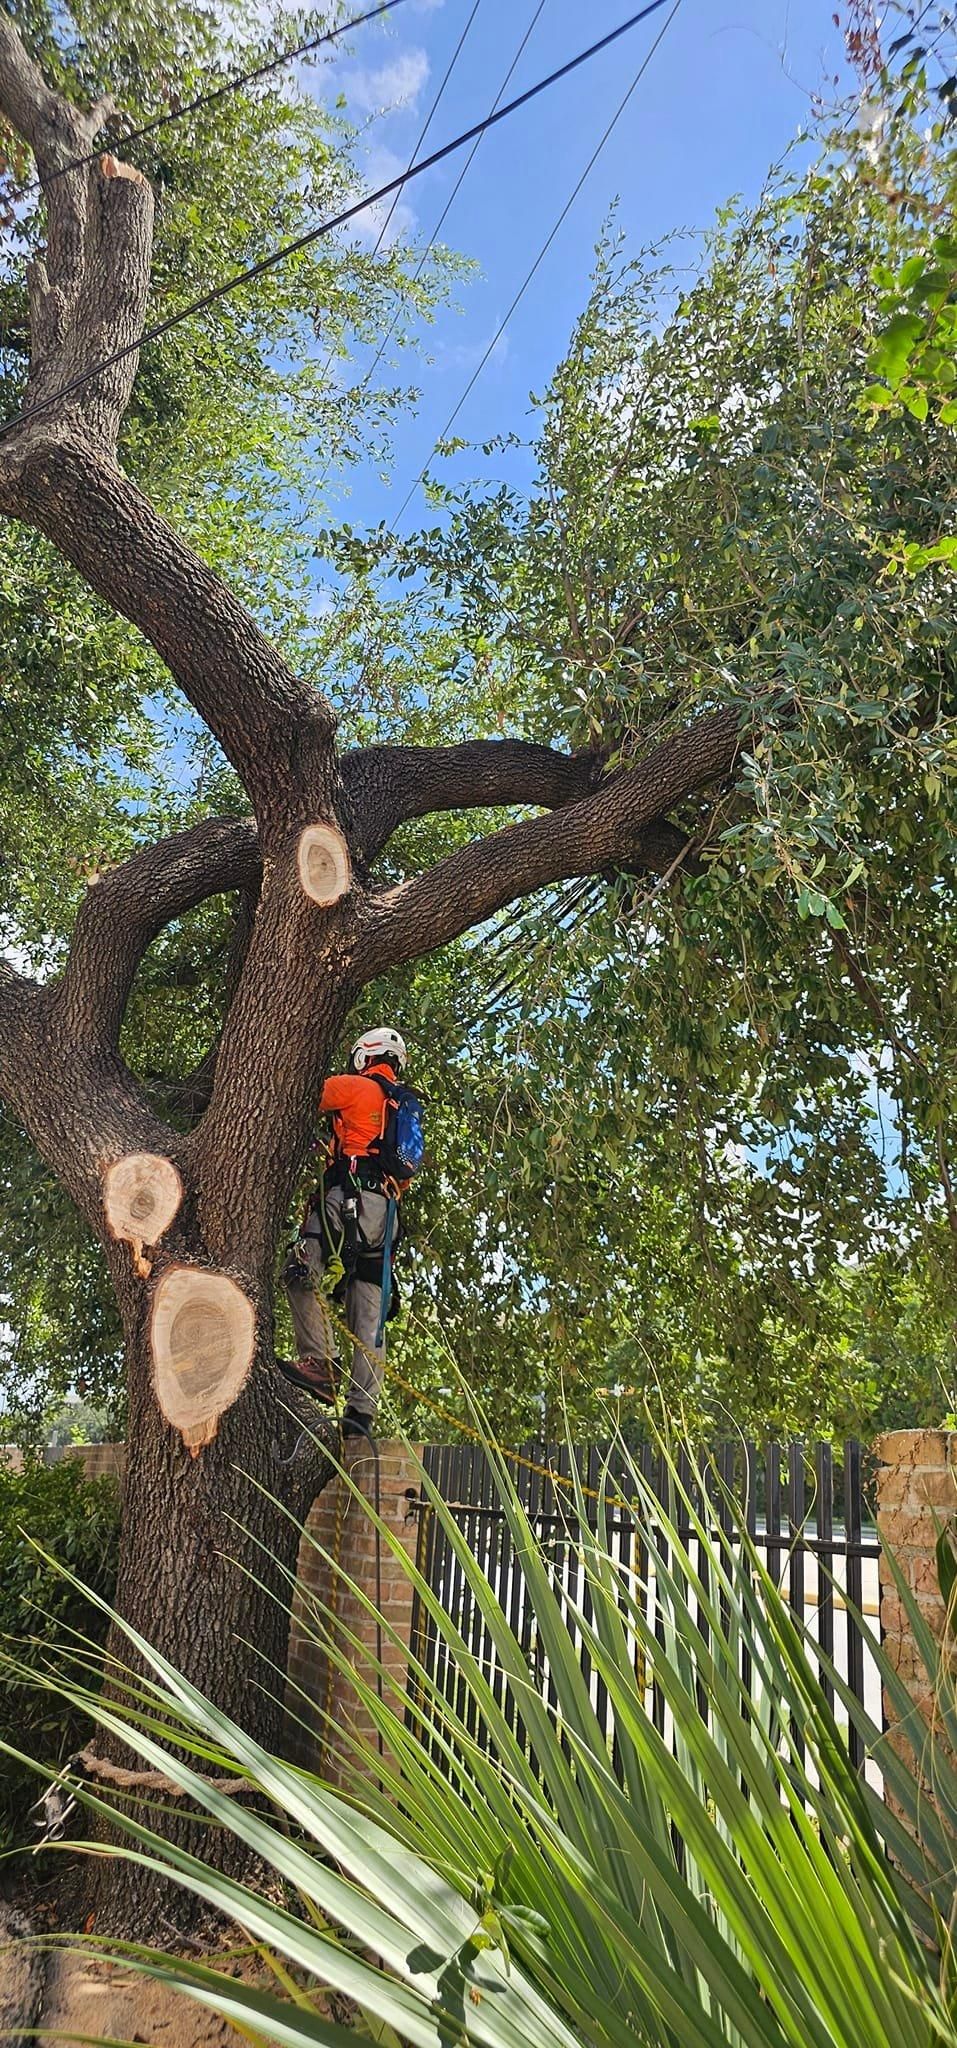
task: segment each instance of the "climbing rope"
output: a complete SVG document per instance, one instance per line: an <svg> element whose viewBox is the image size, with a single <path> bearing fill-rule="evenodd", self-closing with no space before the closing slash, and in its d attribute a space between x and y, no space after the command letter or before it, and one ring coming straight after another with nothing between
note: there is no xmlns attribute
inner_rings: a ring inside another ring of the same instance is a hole
<svg viewBox="0 0 957 2048"><path fill-rule="evenodd" d="M480 1446L490 1448L505 1461L546 1479L555 1487L575 1492L576 1482L569 1477L556 1471L554 1466L531 1459L511 1448L505 1446L479 1428L456 1415L423 1389L404 1377L385 1355L374 1351L349 1329L344 1320L332 1314L331 1318L337 1330L377 1368L410 1398L425 1407L440 1420ZM588 1485L579 1476L578 1485L584 1497L611 1507L627 1508L634 1505L623 1496L604 1493Z"/></svg>

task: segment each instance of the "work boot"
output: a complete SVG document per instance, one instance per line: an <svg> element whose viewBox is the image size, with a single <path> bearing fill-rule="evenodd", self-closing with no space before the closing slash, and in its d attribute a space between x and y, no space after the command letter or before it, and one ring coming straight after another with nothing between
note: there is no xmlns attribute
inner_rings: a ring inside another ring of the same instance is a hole
<svg viewBox="0 0 957 2048"><path fill-rule="evenodd" d="M293 1360L277 1358L276 1363L283 1376L292 1384L305 1390L319 1403L326 1406L334 1406L338 1396L341 1373L341 1363L337 1358L327 1359L306 1355Z"/></svg>
<svg viewBox="0 0 957 2048"><path fill-rule="evenodd" d="M341 1432L344 1439L362 1437L371 1438L374 1414L362 1412L349 1403L345 1409L341 1424Z"/></svg>

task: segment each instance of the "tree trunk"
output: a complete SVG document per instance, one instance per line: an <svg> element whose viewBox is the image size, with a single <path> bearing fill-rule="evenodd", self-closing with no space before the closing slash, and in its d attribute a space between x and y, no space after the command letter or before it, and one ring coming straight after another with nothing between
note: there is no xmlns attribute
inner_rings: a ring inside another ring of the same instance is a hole
<svg viewBox="0 0 957 2048"><path fill-rule="evenodd" d="M117 1278L126 1321L129 1400L128 1457L116 1603L117 1611L217 1706L267 1749L282 1749L283 1699L289 1632L289 1575L295 1571L302 1519L333 1467L324 1447L305 1440L289 1463L306 1423L331 1442L333 1431L314 1404L303 1403L275 1370L270 1346L264 1335L242 1393L220 1418L214 1438L196 1451L166 1419L155 1400L149 1287L142 1286L129 1255ZM94 1865L92 1904L97 1932L144 1938L196 1916L194 1904L166 1879L150 1880L132 1865L113 1859ZM150 1811L149 1799L170 1808L169 1798L147 1790L141 1816L149 1825L236 1876L248 1869L248 1854L234 1839L183 1814ZM97 1784L96 1759L138 1771L137 1759L125 1746L96 1733L90 1777L95 1790L109 1792L108 1771ZM124 1635L114 1628L107 1649L116 1666L137 1666ZM271 1331L269 1274L263 1274L256 1290L262 1330ZM122 1674L107 1678L107 1696L122 1697ZM199 1245L186 1246L180 1232L175 1247L177 1262ZM120 1267L124 1250L118 1246L110 1265ZM112 1839L104 1822L98 1838Z"/></svg>

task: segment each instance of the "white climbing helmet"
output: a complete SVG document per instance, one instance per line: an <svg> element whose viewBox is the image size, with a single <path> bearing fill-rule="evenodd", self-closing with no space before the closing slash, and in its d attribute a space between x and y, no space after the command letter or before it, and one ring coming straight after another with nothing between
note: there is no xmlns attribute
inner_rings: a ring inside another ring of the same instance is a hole
<svg viewBox="0 0 957 2048"><path fill-rule="evenodd" d="M352 1048L351 1061L356 1071L361 1073L367 1066L387 1057L394 1059L401 1073L407 1063L407 1051L405 1043L400 1034L392 1027L378 1027L363 1034Z"/></svg>

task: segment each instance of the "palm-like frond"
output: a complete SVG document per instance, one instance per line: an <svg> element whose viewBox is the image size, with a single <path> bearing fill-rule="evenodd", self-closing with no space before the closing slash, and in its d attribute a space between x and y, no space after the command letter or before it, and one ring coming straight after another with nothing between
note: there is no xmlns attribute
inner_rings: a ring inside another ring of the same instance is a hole
<svg viewBox="0 0 957 2048"><path fill-rule="evenodd" d="M495 1668L488 1670L384 1523L379 1536L407 1572L459 1675L456 1703L413 1654L412 1705L314 1608L302 1617L344 1668L382 1739L381 1779L359 1777L349 1799L259 1748L123 1623L125 1636L152 1676L115 1707L68 1679L71 1695L276 1872L309 1910L305 1917L226 1879L120 1812L126 1854L157 1864L316 1983L333 1985L408 2043L515 2048L879 2048L957 2048L936 1933L950 1910L957 1843L957 1772L950 1758L957 1721L949 1667L902 1584L916 1639L942 1703L936 1744L873 1638L871 1648L912 1750L890 1745L831 1666L835 1694L883 1772L891 1806L857 1773L820 1683L817 1663L730 1500L721 1525L708 1514L702 1474L686 1485L670 1458L671 1512L632 1466L625 1481L642 1521L644 1572L655 1583L657 1630L643 1589L616 1562L607 1526L607 1490L595 1511L579 1491L569 1499L563 1544L576 1550L586 1596L574 1602L529 1522L504 1460L488 1446L496 1494L550 1677L546 1700L509 1615L436 1488L423 1472L423 1488L480 1618ZM178 1959L138 1956L139 1967L171 1974L191 1996L241 2019L254 2038L337 2043L342 2032L316 2015ZM201 1762L242 1774L281 1818L278 1824L221 1793L158 1738L164 1727ZM599 1683L612 1707L613 1745L592 1700ZM651 1678L666 1706L663 1727L648 1712Z"/></svg>

